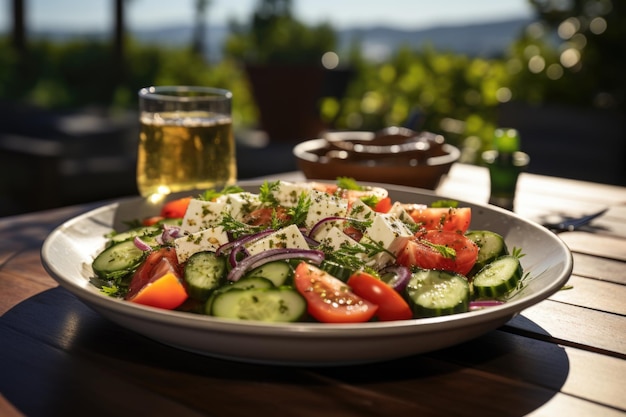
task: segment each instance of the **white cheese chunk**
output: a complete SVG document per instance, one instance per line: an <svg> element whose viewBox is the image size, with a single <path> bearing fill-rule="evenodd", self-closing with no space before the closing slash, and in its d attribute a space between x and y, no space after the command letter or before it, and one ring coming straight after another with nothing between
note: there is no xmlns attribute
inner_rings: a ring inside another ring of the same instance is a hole
<svg viewBox="0 0 626 417"><path fill-rule="evenodd" d="M308 183L292 183L284 181L280 181L279 186L272 194L278 203L280 205L286 207L294 207L297 205L299 198L302 193L308 194L310 191L312 186Z"/></svg>
<svg viewBox="0 0 626 417"><path fill-rule="evenodd" d="M372 225L366 229L362 242L371 242L387 250L397 247L398 243L413 235L413 233L406 224L394 216L388 214L376 213ZM391 256L386 252L381 252L372 259L376 266L381 267L388 263L392 260Z"/></svg>
<svg viewBox="0 0 626 417"><path fill-rule="evenodd" d="M196 199L192 199L189 204L188 208L182 221L181 228L182 231L189 234L211 227L215 227L220 222L223 213L226 208L226 204L222 202L205 201Z"/></svg>
<svg viewBox="0 0 626 417"><path fill-rule="evenodd" d="M174 240L174 245L179 263L185 262L189 257L195 253L205 251L215 251L220 246L228 242L228 235L221 226L216 227L212 227L190 234L178 238Z"/></svg>
<svg viewBox="0 0 626 417"><path fill-rule="evenodd" d="M330 217L347 217L347 200L338 197L327 193L314 190L310 190L311 204L306 217L305 225L307 229L310 229L324 219ZM319 230L312 236L315 240L317 233L325 229L327 230L344 221L340 221L329 221L321 225Z"/></svg>
<svg viewBox="0 0 626 417"><path fill-rule="evenodd" d="M341 230L337 227L333 227L329 229L321 231L317 236L317 239L320 244L326 247L331 248L334 250L339 250L346 245L363 247L358 242L347 235Z"/></svg>
<svg viewBox="0 0 626 417"><path fill-rule="evenodd" d="M370 207L361 200L357 199L357 200L353 201L348 213L348 217L359 220L363 221L367 221L372 220L377 213Z"/></svg>
<svg viewBox="0 0 626 417"><path fill-rule="evenodd" d="M400 220L405 223L411 224L415 224L415 221L405 209L402 203L398 202L394 202L388 214L394 216Z"/></svg>
<svg viewBox="0 0 626 417"><path fill-rule="evenodd" d="M226 204L226 209L233 218L240 221L248 214L261 206L261 202L257 193L255 194L247 192L228 194L219 197L217 201L221 202Z"/></svg>
<svg viewBox="0 0 626 417"><path fill-rule="evenodd" d="M377 213L373 220L372 225L366 229L365 233L371 240L380 244L385 248L389 248L396 238L401 237L407 237L412 235L413 233L406 224L396 217L387 214Z"/></svg>
<svg viewBox="0 0 626 417"><path fill-rule="evenodd" d="M310 249L302 233L297 225L291 225L274 232L269 235L244 246L250 255L254 255L270 249L286 248L303 249Z"/></svg>

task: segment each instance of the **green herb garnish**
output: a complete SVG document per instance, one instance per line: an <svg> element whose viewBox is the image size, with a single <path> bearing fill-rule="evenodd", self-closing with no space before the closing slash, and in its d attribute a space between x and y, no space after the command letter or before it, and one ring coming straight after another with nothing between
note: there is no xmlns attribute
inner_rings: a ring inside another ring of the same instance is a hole
<svg viewBox="0 0 626 417"><path fill-rule="evenodd" d="M225 186L220 192L214 189L208 189L198 196L198 200L209 201L213 201L219 197L223 195L231 194L235 194L245 192L241 187L234 185L229 186Z"/></svg>
<svg viewBox="0 0 626 417"><path fill-rule="evenodd" d="M277 206L279 203L275 196L274 197L274 193L280 189L280 181L270 182L265 181L260 187L259 194L259 200L263 203L268 204L272 206Z"/></svg>
<svg viewBox="0 0 626 417"><path fill-rule="evenodd" d="M348 190L352 190L363 191L364 187L358 184L358 183L354 178L346 177L337 177L336 183L339 188Z"/></svg>
<svg viewBox="0 0 626 417"><path fill-rule="evenodd" d="M458 201L452 200L438 200L431 203L431 207L434 208L457 208L458 206Z"/></svg>
<svg viewBox="0 0 626 417"><path fill-rule="evenodd" d="M431 242L426 240L420 240L419 242L435 250L440 253L443 257L451 259L455 259L456 257L456 251L455 249L445 245L437 244Z"/></svg>

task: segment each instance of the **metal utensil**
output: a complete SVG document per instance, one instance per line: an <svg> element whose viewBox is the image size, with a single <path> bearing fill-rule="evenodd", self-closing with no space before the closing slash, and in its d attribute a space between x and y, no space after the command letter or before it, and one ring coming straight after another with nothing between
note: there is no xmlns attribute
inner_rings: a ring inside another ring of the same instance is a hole
<svg viewBox="0 0 626 417"><path fill-rule="evenodd" d="M608 207L597 212L579 217L575 218L569 218L553 223L542 223L543 226L551 230L556 232L567 231L573 231L589 223L593 220L603 215L608 209Z"/></svg>

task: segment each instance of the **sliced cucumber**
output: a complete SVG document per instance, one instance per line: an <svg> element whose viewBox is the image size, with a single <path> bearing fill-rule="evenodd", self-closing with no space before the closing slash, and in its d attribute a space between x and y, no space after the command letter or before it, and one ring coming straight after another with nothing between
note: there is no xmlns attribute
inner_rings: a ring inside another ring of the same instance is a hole
<svg viewBox="0 0 626 417"><path fill-rule="evenodd" d="M498 258L481 269L474 277L472 283L474 295L475 298L499 298L515 288L522 276L523 271L519 259L511 255L506 255Z"/></svg>
<svg viewBox="0 0 626 417"><path fill-rule="evenodd" d="M253 277L244 277L238 281L226 283L211 293L204 306L204 314L211 315L212 304L215 298L218 295L224 292L234 289L240 289L244 290L253 289L260 289L275 288L273 282L266 278L257 276Z"/></svg>
<svg viewBox="0 0 626 417"><path fill-rule="evenodd" d="M479 248L477 259L474 266L468 275L473 276L486 265L501 256L509 254L503 237L497 233L485 230L478 230L466 233L466 237L473 241Z"/></svg>
<svg viewBox="0 0 626 417"><path fill-rule="evenodd" d="M252 277L245 277L239 280L221 288L221 290L240 289L257 289L274 288L275 286L273 282L270 279L259 276Z"/></svg>
<svg viewBox="0 0 626 417"><path fill-rule="evenodd" d="M162 230L161 228L154 226L148 226L144 227L139 227L131 229L125 232L114 234L109 241L113 244L118 243L138 237L142 238L148 236L154 236L160 233Z"/></svg>
<svg viewBox="0 0 626 417"><path fill-rule="evenodd" d="M350 269L345 266L333 261L323 260L320 266L321 269L327 272L331 275L339 279L344 282L346 282L354 272L354 271Z"/></svg>
<svg viewBox="0 0 626 417"><path fill-rule="evenodd" d="M157 222L156 224L160 225L165 224L171 225L178 226L182 225L182 218L166 218Z"/></svg>
<svg viewBox="0 0 626 417"><path fill-rule="evenodd" d="M93 260L92 267L97 276L104 279L118 278L130 273L139 266L144 257L144 252L140 249L136 247L132 240L128 240L114 244L103 251Z"/></svg>
<svg viewBox="0 0 626 417"><path fill-rule="evenodd" d="M284 261L272 261L274 262L269 262L251 270L245 275L243 279L255 277L261 277L270 280L274 286L278 287L282 285L286 285L292 279L294 270L288 262Z"/></svg>
<svg viewBox="0 0 626 417"><path fill-rule="evenodd" d="M306 313L306 301L296 290L286 287L279 288L251 289L232 289L221 293L213 299L211 310L212 316L242 320L251 320L269 322L293 322L301 318Z"/></svg>
<svg viewBox="0 0 626 417"><path fill-rule="evenodd" d="M212 292L223 284L225 280L227 271L226 262L225 258L217 255L211 251L204 251L193 254L187 261L184 272L184 281L186 282L189 295L193 298L203 301L207 300Z"/></svg>
<svg viewBox="0 0 626 417"><path fill-rule="evenodd" d="M406 297L416 317L433 317L465 312L469 310L470 287L466 278L458 274L452 272L440 270L420 270L413 273L405 290Z"/></svg>

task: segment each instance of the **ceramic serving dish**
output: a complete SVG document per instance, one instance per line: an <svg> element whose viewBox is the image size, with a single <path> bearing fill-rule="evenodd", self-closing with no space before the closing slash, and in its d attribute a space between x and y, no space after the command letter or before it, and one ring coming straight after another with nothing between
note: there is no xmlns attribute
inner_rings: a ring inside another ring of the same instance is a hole
<svg viewBox="0 0 626 417"><path fill-rule="evenodd" d="M460 150L444 141L442 136L427 132L415 132L400 128L386 128L384 137L378 133L363 131L329 132L323 138L310 140L298 144L292 149L299 167L307 178L332 180L341 176L350 177L360 181L377 182L410 186L427 189L435 189L444 175L448 173L451 167L460 157Z"/></svg>
<svg viewBox="0 0 626 417"><path fill-rule="evenodd" d="M497 328L525 309L541 301L560 289L570 276L572 269L572 257L566 246L558 237L542 227L496 207L460 202L472 208L472 228L492 230L503 235L508 246L522 249L525 255L521 260L528 277L523 288L507 303L477 311L435 318L388 322L373 322L354 324L295 323L277 324L220 319L213 317L147 307L106 296L90 283L93 273L90 263L105 245L105 235L128 220L156 214L160 208L141 198L130 198L106 205L73 218L56 228L45 240L41 253L44 267L57 282L93 309L119 325L163 343L186 350L214 357L259 363L286 365L340 365L381 361L432 351L463 342ZM443 198L427 191L403 186L385 185L394 200L410 203L428 203ZM261 182L242 182L241 187L256 193Z"/></svg>

